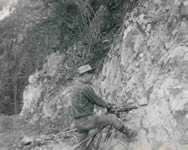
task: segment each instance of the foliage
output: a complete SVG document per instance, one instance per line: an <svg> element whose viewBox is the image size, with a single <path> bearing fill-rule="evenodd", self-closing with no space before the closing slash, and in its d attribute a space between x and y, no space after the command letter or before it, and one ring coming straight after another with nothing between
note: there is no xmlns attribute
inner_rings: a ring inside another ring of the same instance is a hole
<svg viewBox="0 0 188 150"><path fill-rule="evenodd" d="M27 0L19 0L19 3L14 14L8 18L0 22L0 63L0 72L1 70L0 79L0 94L1 102L0 100L1 113L15 113L20 111L22 103L22 94L25 87L28 83L28 77L36 70L40 70L45 62L47 55L55 51L59 51L65 55L66 59L63 66L69 66L70 69L63 68L62 76L58 83L58 84L65 83L67 79L69 79L73 77L75 73L75 68L83 64L87 63L100 67L104 58L109 50L115 34L120 30L122 20L125 11L131 8L126 4L128 3L133 4L135 0L131 2L123 0L76 0L78 1L70 0L41 0L37 1Z"/></svg>

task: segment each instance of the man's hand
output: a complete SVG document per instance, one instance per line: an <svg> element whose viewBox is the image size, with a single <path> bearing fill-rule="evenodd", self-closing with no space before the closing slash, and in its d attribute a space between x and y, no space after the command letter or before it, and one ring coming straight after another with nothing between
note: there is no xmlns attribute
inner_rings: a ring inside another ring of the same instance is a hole
<svg viewBox="0 0 188 150"><path fill-rule="evenodd" d="M115 104L109 103L108 104L107 111L110 113L115 113L116 111L117 109L118 111L118 108Z"/></svg>
<svg viewBox="0 0 188 150"><path fill-rule="evenodd" d="M110 113L114 114L115 115L120 118L120 112L118 112L119 108L114 104L111 104L109 108L107 108L107 112Z"/></svg>
<svg viewBox="0 0 188 150"><path fill-rule="evenodd" d="M107 111L110 113L116 113L116 110L118 110L118 107L114 104L109 104L109 108L108 106Z"/></svg>
<svg viewBox="0 0 188 150"><path fill-rule="evenodd" d="M107 107L105 108L110 109L112 109L114 105L115 104L109 103L107 103Z"/></svg>

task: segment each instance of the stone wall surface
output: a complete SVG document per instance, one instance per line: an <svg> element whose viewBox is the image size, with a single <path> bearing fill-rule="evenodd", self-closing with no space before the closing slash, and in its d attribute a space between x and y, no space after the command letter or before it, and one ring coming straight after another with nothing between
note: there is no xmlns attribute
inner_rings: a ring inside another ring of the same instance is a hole
<svg viewBox="0 0 188 150"><path fill-rule="evenodd" d="M94 81L94 85L96 92L102 96L106 100L121 106L131 103L139 105L148 104L144 107L140 107L136 110L133 110L126 115L122 113L122 118L128 126L138 131L138 136L136 141L132 143L128 143L122 135L118 132L113 130L111 138L103 144L101 144L99 149L108 150L188 150L188 39L188 24L186 11L188 6L186 1L175 0L173 1L161 0L149 1L149 0L141 3L139 7L129 14L129 17L125 16L121 34L115 39L110 51L104 62L102 70ZM24 95L24 106L21 115L36 114L32 112L38 108L43 108L39 111L42 118L47 118L53 116L58 109L66 112L64 108L68 109L70 105L68 95L71 90L72 82L62 86L61 88L54 90L53 83L44 83L50 81L46 76L46 81L39 79L39 74L43 71L39 71L33 76L38 78L36 85L34 78L26 89ZM58 75L57 71L59 67L51 67L49 75L53 78ZM51 88L52 91L57 91L50 96L50 92L44 93L45 88ZM56 59L60 55L54 55L55 60L61 60L56 65L60 64L63 59ZM67 113L59 115L64 118ZM44 71L41 76L44 80ZM42 94L44 98L41 100Z"/></svg>
<svg viewBox="0 0 188 150"><path fill-rule="evenodd" d="M124 25L127 29L123 30L123 35L117 43L113 45L112 49L107 58L96 85L98 85L103 96L110 101L116 104L123 105L127 103L135 103L138 105L147 104L147 106L130 112L126 117L128 121L127 124L138 130L138 138L136 142L128 146L128 149L139 150L154 150L185 150L188 148L187 133L187 103L188 105L187 94L187 55L188 50L187 43L187 34L188 24L187 20L183 18L181 14L176 13L179 22L174 22L171 15L174 15L174 10L181 9L179 1L174 2L173 7L168 5L167 1L157 1L153 2L147 2L142 5L148 9L139 9L140 14L136 17L133 16L136 11L131 14L134 18L129 18L134 22L130 24L130 20L125 20ZM182 7L186 7L184 4Z"/></svg>

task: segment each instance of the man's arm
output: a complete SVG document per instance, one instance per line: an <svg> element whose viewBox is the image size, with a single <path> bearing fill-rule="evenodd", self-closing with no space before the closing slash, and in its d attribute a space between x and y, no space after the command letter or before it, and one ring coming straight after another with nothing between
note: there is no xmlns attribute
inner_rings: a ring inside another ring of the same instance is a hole
<svg viewBox="0 0 188 150"><path fill-rule="evenodd" d="M88 86L84 88L83 87L82 94L88 98L90 102L95 104L101 107L108 108L109 106L110 105L103 100L103 99L96 95L95 91L90 87Z"/></svg>

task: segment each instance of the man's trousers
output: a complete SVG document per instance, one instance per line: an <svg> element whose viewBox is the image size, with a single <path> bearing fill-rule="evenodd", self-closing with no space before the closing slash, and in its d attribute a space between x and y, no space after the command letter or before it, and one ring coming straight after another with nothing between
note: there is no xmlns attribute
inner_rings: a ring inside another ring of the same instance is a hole
<svg viewBox="0 0 188 150"><path fill-rule="evenodd" d="M114 128L118 130L124 125L122 121L118 120L120 119L115 116L116 115L110 114L105 114L107 115L95 116L95 115L83 117L78 119L75 119L75 126L78 130L78 138L79 142L81 142L88 137L88 134L91 129L100 128L102 128L109 125L113 126ZM78 149L79 150L85 150L86 148L86 144L87 142L82 143Z"/></svg>

